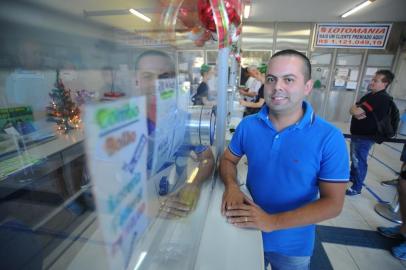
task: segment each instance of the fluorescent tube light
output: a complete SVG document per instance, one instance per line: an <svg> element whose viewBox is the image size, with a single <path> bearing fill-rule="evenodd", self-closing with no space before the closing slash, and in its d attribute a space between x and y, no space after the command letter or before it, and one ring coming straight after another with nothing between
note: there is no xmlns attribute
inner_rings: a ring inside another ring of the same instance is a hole
<svg viewBox="0 0 406 270"><path fill-rule="evenodd" d="M149 23L150 21L151 23L151 19L143 14L134 9L130 8L132 9L129 9L129 12L143 20Z"/></svg>
<svg viewBox="0 0 406 270"><path fill-rule="evenodd" d="M352 9L340 16L343 18L347 17L352 14L369 5L376 0L369 0L367 1L366 1L358 5Z"/></svg>
<svg viewBox="0 0 406 270"><path fill-rule="evenodd" d="M244 6L244 18L247 19L249 18L250 13L251 5L248 4Z"/></svg>

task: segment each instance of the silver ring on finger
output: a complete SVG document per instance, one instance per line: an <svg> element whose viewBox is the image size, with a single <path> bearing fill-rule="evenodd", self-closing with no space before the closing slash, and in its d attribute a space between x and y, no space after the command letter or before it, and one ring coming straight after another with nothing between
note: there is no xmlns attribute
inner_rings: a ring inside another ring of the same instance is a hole
<svg viewBox="0 0 406 270"><path fill-rule="evenodd" d="M245 217L245 221L247 224L248 220L248 217Z"/></svg>

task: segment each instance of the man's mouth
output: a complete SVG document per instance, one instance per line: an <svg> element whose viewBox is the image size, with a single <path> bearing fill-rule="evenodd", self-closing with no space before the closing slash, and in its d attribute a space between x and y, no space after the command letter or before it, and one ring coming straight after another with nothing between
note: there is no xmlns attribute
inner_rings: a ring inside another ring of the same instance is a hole
<svg viewBox="0 0 406 270"><path fill-rule="evenodd" d="M281 101L287 99L287 97L283 96L271 96L271 99L277 101Z"/></svg>

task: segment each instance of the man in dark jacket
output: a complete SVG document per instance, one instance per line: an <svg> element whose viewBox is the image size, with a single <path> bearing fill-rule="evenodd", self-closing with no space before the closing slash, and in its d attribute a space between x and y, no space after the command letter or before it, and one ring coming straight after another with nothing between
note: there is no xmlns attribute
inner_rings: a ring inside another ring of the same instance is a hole
<svg viewBox="0 0 406 270"><path fill-rule="evenodd" d="M376 121L383 119L388 112L390 104L390 96L386 93L386 89L394 79L394 74L388 70L378 70L369 85L370 92L361 98L356 104L351 107L350 112L352 116L350 130L352 135L357 135L368 136L371 138L352 138L350 147L351 159L350 179L353 183L352 187L347 190L346 194L350 196L357 195L361 193L362 186L366 176L368 166L367 161L368 153L374 142L374 137L377 133L377 125Z"/></svg>

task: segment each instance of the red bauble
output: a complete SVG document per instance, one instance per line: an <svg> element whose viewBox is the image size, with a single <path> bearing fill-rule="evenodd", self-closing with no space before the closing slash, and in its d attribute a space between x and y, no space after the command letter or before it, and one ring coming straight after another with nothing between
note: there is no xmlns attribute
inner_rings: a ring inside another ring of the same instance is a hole
<svg viewBox="0 0 406 270"><path fill-rule="evenodd" d="M198 12L199 18L203 26L208 30L214 32L216 32L216 26L213 14L213 11L209 0L198 0ZM241 23L240 18L240 17L237 12L237 10L238 0L224 0L224 3L228 17L230 23L234 24L237 26Z"/></svg>
<svg viewBox="0 0 406 270"><path fill-rule="evenodd" d="M198 12L199 18L203 26L208 30L214 32L216 32L216 25L214 19L212 8L209 0L198 0Z"/></svg>
<svg viewBox="0 0 406 270"><path fill-rule="evenodd" d="M178 14L178 18L183 24L183 25L189 29L194 27L198 24L198 20L196 17L196 13L185 7L181 7L179 10Z"/></svg>

